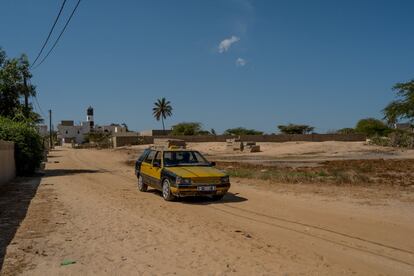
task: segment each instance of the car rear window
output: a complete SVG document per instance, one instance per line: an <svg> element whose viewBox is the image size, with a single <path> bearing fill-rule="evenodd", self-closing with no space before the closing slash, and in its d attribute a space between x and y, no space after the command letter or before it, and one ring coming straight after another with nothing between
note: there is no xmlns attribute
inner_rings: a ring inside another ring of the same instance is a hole
<svg viewBox="0 0 414 276"><path fill-rule="evenodd" d="M144 151L142 155L137 159L142 162L142 160L143 162L149 153L151 151L147 149L147 150Z"/></svg>
<svg viewBox="0 0 414 276"><path fill-rule="evenodd" d="M144 162L149 163L151 163L155 155L156 151L150 151L150 152L146 158L145 158Z"/></svg>

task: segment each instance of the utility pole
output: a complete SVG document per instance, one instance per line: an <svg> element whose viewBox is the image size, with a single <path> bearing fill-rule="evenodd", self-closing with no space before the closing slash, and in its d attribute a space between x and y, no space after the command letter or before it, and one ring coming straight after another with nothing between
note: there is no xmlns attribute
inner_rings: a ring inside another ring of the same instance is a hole
<svg viewBox="0 0 414 276"><path fill-rule="evenodd" d="M52 110L49 110L49 134L50 138L49 136L50 142L50 149L54 148L53 147L52 131Z"/></svg>
<svg viewBox="0 0 414 276"><path fill-rule="evenodd" d="M29 115L29 110L28 95L29 93L27 83L26 75L24 74L23 73L24 87L24 100L25 108L24 112L26 117L30 116Z"/></svg>

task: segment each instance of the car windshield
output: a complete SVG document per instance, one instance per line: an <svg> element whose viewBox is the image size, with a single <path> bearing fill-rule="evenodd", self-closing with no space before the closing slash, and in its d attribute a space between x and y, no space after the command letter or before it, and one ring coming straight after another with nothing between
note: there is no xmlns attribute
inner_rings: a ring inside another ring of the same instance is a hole
<svg viewBox="0 0 414 276"><path fill-rule="evenodd" d="M209 165L209 163L199 152L195 151L166 151L163 156L164 160L164 166L185 166L183 165L189 166L187 165L194 166L204 166Z"/></svg>

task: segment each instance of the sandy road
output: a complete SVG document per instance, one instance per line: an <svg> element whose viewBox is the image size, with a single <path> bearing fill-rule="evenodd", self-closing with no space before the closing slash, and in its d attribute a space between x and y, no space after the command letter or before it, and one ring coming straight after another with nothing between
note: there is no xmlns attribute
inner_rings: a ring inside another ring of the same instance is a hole
<svg viewBox="0 0 414 276"><path fill-rule="evenodd" d="M292 195L269 192L251 187L247 181L240 180L233 184L229 194L220 203L206 200L187 199L174 202L164 202L157 192L139 193L136 188L136 181L132 168L124 164L122 156L108 151L61 149L53 152L37 192L30 205L27 215L8 247L2 274L53 275L61 274L82 275L88 274L133 275L225 275L229 274L250 275L351 275L414 275L414 206L408 203L390 202L385 206L366 206L343 200L331 199L314 195ZM75 264L64 266L59 265L65 259L76 260Z"/></svg>

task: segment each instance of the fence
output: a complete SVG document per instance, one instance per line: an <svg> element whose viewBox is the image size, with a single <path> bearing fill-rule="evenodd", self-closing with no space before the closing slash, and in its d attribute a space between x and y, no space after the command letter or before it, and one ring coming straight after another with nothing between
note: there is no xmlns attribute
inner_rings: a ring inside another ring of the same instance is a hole
<svg viewBox="0 0 414 276"><path fill-rule="evenodd" d="M8 182L14 178L16 174L15 162L14 153L14 143L0 140L0 185L4 184Z"/></svg>

